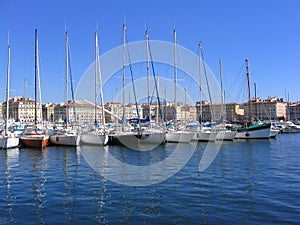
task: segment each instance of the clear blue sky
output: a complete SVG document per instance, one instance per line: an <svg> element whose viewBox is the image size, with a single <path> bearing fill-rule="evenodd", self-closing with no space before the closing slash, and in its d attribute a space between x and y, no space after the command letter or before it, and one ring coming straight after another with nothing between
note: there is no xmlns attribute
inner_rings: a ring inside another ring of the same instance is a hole
<svg viewBox="0 0 300 225"><path fill-rule="evenodd" d="M100 42L100 50L102 54L122 43L122 25L125 17L129 41L144 40L144 30L146 25L149 30L151 39L173 42L172 29L176 26L178 43L196 53L198 41L201 41L206 61L214 73L218 74L218 61L221 56L223 63L224 84L229 100L236 101L239 94L240 79L242 66L246 57L249 59L252 83L257 82L257 95L263 98L270 96L285 97L285 92L289 94L291 101L300 100L300 90L299 86L300 74L300 0L247 0L212 0L174 1L153 0L149 1L137 0L121 1L109 0L87 1L71 0L67 1L53 0L36 1L32 0L0 0L0 101L5 100L4 86L5 88L7 56L7 33L10 32L11 49L11 88L15 90L11 95L24 95L24 78L29 86L33 85L34 63L34 28L38 27L39 35L40 67L43 92L43 102L64 102L64 92L65 22L69 28L72 63L72 71L76 85L85 70L94 61L94 32L97 23L99 28ZM33 98L33 88L27 88L28 95Z"/></svg>

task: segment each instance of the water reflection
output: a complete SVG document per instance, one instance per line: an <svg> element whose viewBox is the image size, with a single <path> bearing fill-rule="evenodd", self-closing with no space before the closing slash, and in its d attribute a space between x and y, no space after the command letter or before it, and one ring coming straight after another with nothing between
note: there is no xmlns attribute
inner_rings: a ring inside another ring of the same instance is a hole
<svg viewBox="0 0 300 225"><path fill-rule="evenodd" d="M193 155L196 143L178 143L173 146L171 145L163 145L149 152L143 152L133 151L124 147L109 147L109 151L103 148L91 146L81 146L81 152L86 161L90 166L92 168L106 178L117 183L134 186L142 186L149 185L160 182L171 177L181 169L188 162L192 155ZM167 155L169 157L163 157Z"/></svg>
<svg viewBox="0 0 300 225"><path fill-rule="evenodd" d="M15 149L10 149L1 151L1 156L3 163L3 165L5 165L3 178L5 179L4 184L5 182L5 193L3 193L3 197L1 203L0 202L1 207L1 211L2 211L0 219L0 223L7 223L12 222L14 221L13 210L16 200L16 198L11 189L13 184L14 179L12 173L13 175L13 170L18 166L19 162L19 149L17 148L13 148Z"/></svg>
<svg viewBox="0 0 300 225"><path fill-rule="evenodd" d="M35 209L35 214L38 218L38 220L41 224L45 224L45 222L43 218L42 211L46 206L45 205L47 202L47 197L46 190L45 186L47 181L46 172L45 172L47 168L47 162L48 148L44 148L40 150L30 150L32 155L32 175L34 179L35 177L35 182L32 183L33 201L33 206Z"/></svg>

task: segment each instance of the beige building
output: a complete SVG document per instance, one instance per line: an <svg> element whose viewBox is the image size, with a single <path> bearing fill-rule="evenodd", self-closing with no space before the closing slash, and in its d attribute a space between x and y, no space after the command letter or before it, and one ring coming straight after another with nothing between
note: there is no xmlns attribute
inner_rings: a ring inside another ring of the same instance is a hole
<svg viewBox="0 0 300 225"><path fill-rule="evenodd" d="M47 103L42 105L43 115L43 120L45 121L54 122L54 112L55 104L53 103Z"/></svg>
<svg viewBox="0 0 300 225"><path fill-rule="evenodd" d="M222 114L223 112L223 119L229 121L233 122L238 121L242 119L244 115L244 111L243 107L239 104L232 102L224 104L225 105L219 104L212 104L212 105L207 101L202 101L202 120L203 122L208 121L212 121L212 120L216 121L221 119ZM196 107L197 117L197 121L201 113L200 110L201 110L201 106L200 102L196 102Z"/></svg>
<svg viewBox="0 0 300 225"><path fill-rule="evenodd" d="M280 99L275 97L270 97L268 98L263 100L259 98L254 98L251 100L252 110L252 120L258 120L262 121L267 120L286 120L287 115L286 110L287 112L287 103L282 101L284 100L281 97ZM249 105L248 103L244 103L245 115L245 117L248 121L249 117Z"/></svg>
<svg viewBox="0 0 300 225"><path fill-rule="evenodd" d="M22 123L33 123L35 118L35 103L32 99L28 98L20 97L14 97L9 100L9 107L10 105L9 112L9 118L12 118L16 121L18 121ZM37 121L41 121L42 119L42 111L40 103L36 103L37 112L36 117ZM6 115L6 102L4 102L2 109L4 118Z"/></svg>
<svg viewBox="0 0 300 225"><path fill-rule="evenodd" d="M164 109L165 119L167 121L174 120L175 118L175 113L176 115L176 120L179 121L188 123L191 122L195 122L196 120L196 110L195 106L187 104L181 103L177 103L176 108L174 104L175 103L166 103L166 104L165 108L164 105L162 108Z"/></svg>
<svg viewBox="0 0 300 225"><path fill-rule="evenodd" d="M134 118L138 118L138 114L136 109L136 105L134 104L129 104L125 105L124 110L122 104L118 102L109 102L105 104L106 114L105 112L106 122L117 122L117 120L121 120L123 116L123 109L124 111L124 117L127 119ZM138 105L138 109L140 117L141 118L143 118L144 117L142 105Z"/></svg>
<svg viewBox="0 0 300 225"><path fill-rule="evenodd" d="M287 119L289 120L296 121L300 121L300 102L298 102L290 104L287 108Z"/></svg>
<svg viewBox="0 0 300 225"><path fill-rule="evenodd" d="M55 122L59 122L66 121L68 115L68 121L70 122L74 122L76 121L82 123L94 123L96 118L99 123L102 119L102 113L99 105L96 111L95 109L95 106L91 104L78 101L72 102L74 101L69 101L68 104L63 103L59 104L55 104L53 112ZM97 115L95 119L95 110Z"/></svg>

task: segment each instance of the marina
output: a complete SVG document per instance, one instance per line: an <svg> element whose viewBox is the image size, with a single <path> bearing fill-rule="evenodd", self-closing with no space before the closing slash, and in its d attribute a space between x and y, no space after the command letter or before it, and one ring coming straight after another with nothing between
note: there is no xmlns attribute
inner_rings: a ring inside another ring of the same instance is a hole
<svg viewBox="0 0 300 225"><path fill-rule="evenodd" d="M124 1L13 1L3 0L0 4L1 10L0 37L0 225L13 224L35 225L40 224L145 224L150 225L221 224L300 224L300 133L299 42L300 1L247 1L213 1L196 0L181 2L154 0L145 2L136 0Z"/></svg>
<svg viewBox="0 0 300 225"><path fill-rule="evenodd" d="M238 140L223 143L217 156L210 166L204 172L199 172L199 161L203 158L203 154L208 143L198 142L192 156L184 166L173 176L160 182L143 186L133 186L120 184L110 180L113 175L121 179L130 176L130 171L114 168L111 162L106 160L111 153L117 160L140 167L158 163L171 155L177 144L169 143L159 146L152 151L142 152L118 146L79 146L75 147L51 146L39 150L32 148L17 148L0 151L0 197L0 224L56 224L65 223L72 224L76 223L85 224L138 224L142 223L151 224L220 224L297 224L300 219L299 199L300 193L299 162L299 133L292 134L280 134L276 139L256 140ZM103 165L102 172L94 169L89 158L100 158ZM180 143L182 151L187 153L192 145L187 143ZM151 174L147 177L134 176L136 180L151 179ZM102 176L107 169L111 171L110 176ZM180 164L182 160L178 159L173 164Z"/></svg>

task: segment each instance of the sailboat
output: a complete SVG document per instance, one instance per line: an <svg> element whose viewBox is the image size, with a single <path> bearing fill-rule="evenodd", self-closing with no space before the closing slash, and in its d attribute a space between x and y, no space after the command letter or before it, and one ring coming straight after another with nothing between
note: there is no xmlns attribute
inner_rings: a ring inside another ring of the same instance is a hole
<svg viewBox="0 0 300 225"><path fill-rule="evenodd" d="M191 141L194 136L194 133L189 131L181 130L178 129L177 118L177 74L177 68L176 63L177 65L176 54L176 32L175 28L173 32L174 36L174 104L175 110L174 121L174 125L175 129L173 130L171 130L169 129L166 134L166 141L169 142L174 142L178 143L181 142L185 142L187 143Z"/></svg>
<svg viewBox="0 0 300 225"><path fill-rule="evenodd" d="M200 125L195 132L193 139L195 141L199 141L203 142L214 141L216 140L217 133L209 128L205 128L203 127L202 114L202 65L201 67L202 63L204 65L203 58L203 56L201 44L198 45L199 59L199 79L200 97L200 112L199 121ZM204 67L204 71L205 71L205 67Z"/></svg>
<svg viewBox="0 0 300 225"><path fill-rule="evenodd" d="M9 132L8 131L9 110L10 83L10 43L8 40L8 57L7 74L7 78L6 97L6 116L4 133L0 137L0 149L5 149L14 148L18 146L19 144L19 138L15 137L13 133Z"/></svg>
<svg viewBox="0 0 300 225"><path fill-rule="evenodd" d="M68 36L68 32L67 29L65 33L66 35L66 84L66 125L65 129L61 130L57 130L52 134L50 136L50 142L55 145L74 146L75 146L79 145L80 141L80 136L78 132L78 130L70 129L70 127L68 127L69 120L68 103L68 88L69 68L69 47ZM72 104L75 104L74 100ZM72 82L72 81L73 80L69 81Z"/></svg>
<svg viewBox="0 0 300 225"><path fill-rule="evenodd" d="M137 117L138 126L134 129L126 130L125 123L125 88L126 68L125 63L126 41L126 26L124 23L123 28L123 113L122 130L114 133L110 135L111 142L123 145L129 148L140 151L146 151L151 150L158 145L164 143L166 136L165 130L152 129L151 127L147 129L141 129L140 124L141 120L139 116L138 108L137 109L138 119ZM157 83L155 83L155 86L157 94L157 101L160 102L157 89ZM133 74L131 74L132 82L133 87L134 85ZM148 45L148 41L146 41L147 52L149 47ZM146 30L146 38L148 34ZM156 80L154 76L154 83ZM149 119L150 117L150 110L149 112ZM134 94L135 96L135 89ZM137 107L137 100L136 105Z"/></svg>
<svg viewBox="0 0 300 225"><path fill-rule="evenodd" d="M41 148L39 147L44 147L48 144L49 140L49 135L46 134L39 130L38 131L37 124L37 107L38 81L40 81L39 67L38 62L38 35L37 28L35 28L35 104L34 125L34 129L32 130L25 130L23 135L20 138L22 144L26 147L36 147Z"/></svg>
<svg viewBox="0 0 300 225"><path fill-rule="evenodd" d="M220 75L221 93L221 116L222 120L221 127L218 127L217 132L216 140L220 140L233 141L234 137L235 139L236 131L231 131L233 130L226 129L224 122L224 98L223 89L222 72L222 61L220 58L219 62L220 68Z"/></svg>
<svg viewBox="0 0 300 225"><path fill-rule="evenodd" d="M267 122L261 123L255 123L257 124L252 123L252 106L251 102L250 83L250 76L248 63L248 59L245 60L246 68L246 72L248 88L248 101L249 119L248 123L247 123L242 127L234 129L235 131L236 129L237 133L235 137L237 139L266 139L270 138L271 123Z"/></svg>
<svg viewBox="0 0 300 225"><path fill-rule="evenodd" d="M108 142L108 136L105 129L105 121L104 102L102 86L102 76L100 68L99 48L98 45L98 33L96 30L95 35L95 104L95 127L91 130L84 131L81 135L80 143L90 145L106 145ZM102 120L103 128L97 127L97 97L97 81L99 78L99 86L101 102Z"/></svg>

